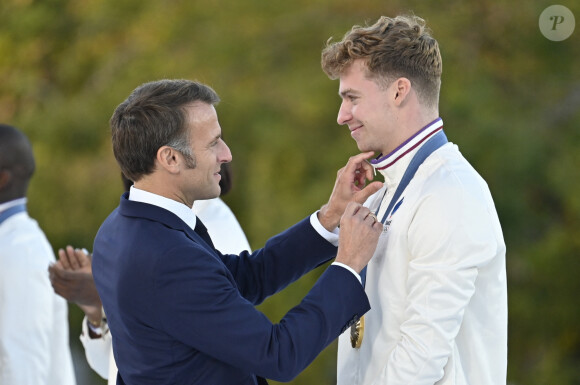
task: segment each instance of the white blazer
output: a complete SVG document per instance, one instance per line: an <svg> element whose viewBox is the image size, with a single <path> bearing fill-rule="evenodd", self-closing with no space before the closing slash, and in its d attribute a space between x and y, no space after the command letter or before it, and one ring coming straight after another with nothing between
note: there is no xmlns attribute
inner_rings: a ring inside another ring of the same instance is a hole
<svg viewBox="0 0 580 385"><path fill-rule="evenodd" d="M54 253L47 239L35 220L29 217L26 212L20 212L0 223L0 384L37 385L76 385L69 343L68 311L66 301L54 293L48 275L48 265L55 262ZM9 202L0 205L0 212L11 206Z"/></svg>
<svg viewBox="0 0 580 385"><path fill-rule="evenodd" d="M351 348L348 331L339 338L337 370L338 385L434 385L505 385L507 366L507 293L505 259L505 246L496 210L486 183L462 156L455 145L448 143L427 157L402 195L403 202L391 216L388 228L381 236L374 256L367 267L366 290L372 308L365 316L365 330L360 349ZM416 152L416 148L382 171L386 185L366 202L372 211L381 206L378 217L382 217L407 166ZM406 150L404 146L388 157L394 160Z"/></svg>

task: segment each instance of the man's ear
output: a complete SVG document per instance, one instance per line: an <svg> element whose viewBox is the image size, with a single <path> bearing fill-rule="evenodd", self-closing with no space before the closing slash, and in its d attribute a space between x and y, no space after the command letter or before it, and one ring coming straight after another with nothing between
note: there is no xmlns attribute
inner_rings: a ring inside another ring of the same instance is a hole
<svg viewBox="0 0 580 385"><path fill-rule="evenodd" d="M163 146L158 149L157 153L156 160L160 167L166 170L170 173L177 173L179 170L179 163L178 152L174 148L167 146Z"/></svg>
<svg viewBox="0 0 580 385"><path fill-rule="evenodd" d="M12 178L12 173L8 170L0 170L0 190L1 190L5 189L8 185Z"/></svg>
<svg viewBox="0 0 580 385"><path fill-rule="evenodd" d="M411 84L410 80L404 77L396 79L394 83L395 89L395 96L394 101L397 106L402 105L407 98L411 90Z"/></svg>

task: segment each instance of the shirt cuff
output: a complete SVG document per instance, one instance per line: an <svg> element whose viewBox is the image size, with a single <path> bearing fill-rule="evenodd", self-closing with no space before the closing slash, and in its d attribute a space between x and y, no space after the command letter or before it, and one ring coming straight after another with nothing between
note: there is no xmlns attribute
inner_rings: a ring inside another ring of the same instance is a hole
<svg viewBox="0 0 580 385"><path fill-rule="evenodd" d="M342 267L346 269L355 275L355 276L361 284L362 286L362 281L360 276L357 272L347 265L344 264L339 262L333 262L332 265L334 265Z"/></svg>
<svg viewBox="0 0 580 385"><path fill-rule="evenodd" d="M84 316L81 331L82 336L85 336L92 340L97 339L101 339L107 334L109 330L106 318L103 317L99 326L95 326L89 322L87 315Z"/></svg>
<svg viewBox="0 0 580 385"><path fill-rule="evenodd" d="M338 246L338 238L339 230L340 229L336 228L331 232L324 228L321 224L318 218L317 213L320 211L315 211L310 217L310 222L313 227L320 235L334 246Z"/></svg>

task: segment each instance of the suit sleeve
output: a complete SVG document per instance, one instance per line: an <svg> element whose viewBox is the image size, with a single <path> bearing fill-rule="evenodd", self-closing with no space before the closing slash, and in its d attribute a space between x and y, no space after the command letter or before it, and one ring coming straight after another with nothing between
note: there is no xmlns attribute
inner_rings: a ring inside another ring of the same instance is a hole
<svg viewBox="0 0 580 385"><path fill-rule="evenodd" d="M230 271L214 256L202 249L183 248L174 250L170 254L180 256L178 263L165 264L158 275L159 279L156 283L154 303L159 309L156 313L162 328L180 342L220 361L258 375L280 381L289 381L299 373L334 339L370 307L362 286L351 273L341 267L330 266L299 305L290 310L279 323L274 324L264 315L255 309L254 305L241 295ZM282 253L276 257L289 258ZM195 258L191 258L192 253L196 253ZM281 271L274 274L283 275Z"/></svg>
<svg viewBox="0 0 580 385"><path fill-rule="evenodd" d="M269 296L277 292L318 266L336 256L337 248L318 233L311 225L310 218L306 218L280 234L268 240L264 248L257 250L252 254L243 251L239 256L223 255L222 260L234 277L239 290L246 299L255 305L260 303Z"/></svg>

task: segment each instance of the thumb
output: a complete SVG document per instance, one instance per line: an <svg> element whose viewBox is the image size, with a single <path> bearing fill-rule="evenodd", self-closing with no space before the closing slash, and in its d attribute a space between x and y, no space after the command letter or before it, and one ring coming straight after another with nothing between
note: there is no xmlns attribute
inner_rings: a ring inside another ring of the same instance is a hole
<svg viewBox="0 0 580 385"><path fill-rule="evenodd" d="M363 189L359 191L353 195L353 200L358 203L363 204L371 195L375 193L383 187L383 183L378 181L376 181L369 184Z"/></svg>

